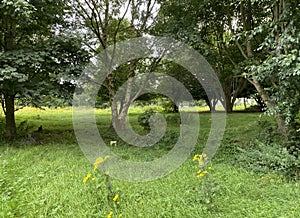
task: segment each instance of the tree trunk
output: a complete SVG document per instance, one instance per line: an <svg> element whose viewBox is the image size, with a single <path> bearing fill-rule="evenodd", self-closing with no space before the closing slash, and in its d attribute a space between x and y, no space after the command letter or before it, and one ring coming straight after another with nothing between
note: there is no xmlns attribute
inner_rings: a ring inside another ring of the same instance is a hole
<svg viewBox="0 0 300 218"><path fill-rule="evenodd" d="M260 95L262 99L266 105L267 107L271 108L275 106L275 104L272 100L271 102L270 99L268 95L263 89L260 83L256 78L254 75L253 78L251 82L253 84ZM280 114L276 114L275 117L277 122L278 130L280 133L285 134L287 132L287 128L285 124L284 120Z"/></svg>
<svg viewBox="0 0 300 218"><path fill-rule="evenodd" d="M243 27L244 31L251 31L253 27L252 26L253 22L251 1L247 1L246 3L240 5L241 19L242 19ZM254 85L257 91L268 108L272 108L272 107L276 106L276 103L271 101L269 96L264 90L262 85L258 80L254 74L252 78L248 78L248 81ZM251 39L249 39L249 36L246 36L246 53L241 45L237 40L236 43L243 56L248 60L254 57L253 51L253 47ZM278 129L279 132L284 135L286 134L287 130L284 120L280 114L276 114L275 117L277 121ZM274 20L278 20L282 12L281 8L284 4L284 0L280 0L280 2L275 2L273 10ZM275 41L276 40L279 35L278 33L275 37Z"/></svg>
<svg viewBox="0 0 300 218"><path fill-rule="evenodd" d="M125 124L126 118L127 117L130 105L132 102L132 91L134 78L135 74L134 70L135 70L136 61L131 61L130 66L129 73L127 78L128 78L126 89L124 95L125 95L123 99L121 99L119 111L118 109L118 105L117 101L113 101L116 94L116 88L114 84L114 76L110 73L108 77L108 82L109 82L108 86L110 97L110 101L112 116L112 125L115 129L120 130L124 129L125 128Z"/></svg>
<svg viewBox="0 0 300 218"><path fill-rule="evenodd" d="M13 95L4 95L5 105L6 130L6 137L10 138L14 138L18 135L17 134L15 119L15 113L14 101L15 96Z"/></svg>
<svg viewBox="0 0 300 218"><path fill-rule="evenodd" d="M178 113L179 111L179 109L177 105L175 104L177 103L173 103L173 113Z"/></svg>

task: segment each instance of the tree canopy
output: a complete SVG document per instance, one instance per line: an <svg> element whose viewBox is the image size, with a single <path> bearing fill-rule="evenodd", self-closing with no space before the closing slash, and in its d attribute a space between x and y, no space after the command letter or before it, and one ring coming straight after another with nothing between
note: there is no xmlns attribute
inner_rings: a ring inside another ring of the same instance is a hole
<svg viewBox="0 0 300 218"><path fill-rule="evenodd" d="M16 103L22 107L28 105L39 106L45 106L53 103L53 98L62 95L67 98L66 92L76 85L72 83L81 70L81 64L88 60L88 54L82 50L80 39L75 37L60 33L59 30L66 25L64 16L67 9L63 1L33 1L9 1L7 0L0 3L0 20L1 24L0 33L0 98L4 112L6 116L6 135L9 137L15 137L17 133L14 115Z"/></svg>

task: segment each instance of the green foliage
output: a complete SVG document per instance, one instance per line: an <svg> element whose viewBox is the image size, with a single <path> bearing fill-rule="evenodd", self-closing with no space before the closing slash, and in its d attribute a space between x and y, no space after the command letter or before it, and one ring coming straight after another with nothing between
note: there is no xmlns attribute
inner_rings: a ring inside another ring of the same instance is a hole
<svg viewBox="0 0 300 218"><path fill-rule="evenodd" d="M157 113L152 109L149 109L143 112L143 113L139 115L138 120L139 125L140 125L146 130L150 130L150 125L149 121L152 115L153 117L153 115Z"/></svg>
<svg viewBox="0 0 300 218"><path fill-rule="evenodd" d="M242 149L242 153L239 158L240 163L245 167L259 173L276 173L284 175L291 178L299 177L300 167L300 160L289 152L286 147L275 143L271 144L263 144L260 142L254 142L250 147L246 149Z"/></svg>
<svg viewBox="0 0 300 218"><path fill-rule="evenodd" d="M240 152L239 153L237 161L245 167L255 172L264 173L275 173L283 175L289 178L299 178L300 172L300 165L299 152L298 148L292 146L292 142L289 147L277 131L275 123L271 120L267 118L260 118L257 122L257 133L256 138L248 142L246 147L242 148L238 148Z"/></svg>
<svg viewBox="0 0 300 218"><path fill-rule="evenodd" d="M251 105L251 106L246 108L245 111L252 112L262 112L263 111L263 107L262 109L260 105Z"/></svg>
<svg viewBox="0 0 300 218"><path fill-rule="evenodd" d="M170 99L166 98L161 98L158 100L158 104L162 107L163 111L163 112L167 113L171 113L175 112L174 109L174 101L173 103Z"/></svg>
<svg viewBox="0 0 300 218"><path fill-rule="evenodd" d="M16 137L16 132L14 120L15 101L18 107L31 106L40 107L38 106L56 105L60 103L63 105L70 102L70 92L74 90L75 84L75 80L81 72L83 65L88 59L88 54L82 47L82 42L76 37L67 33L66 28L68 25L65 16L69 12L63 0L57 0L53 1L43 0L39 1L33 0L26 1L22 0L14 1L6 0L0 2L0 23L2 24L0 30L0 99L5 115L9 115L6 120L7 124L6 135L9 137ZM55 99L60 97L65 100L60 102ZM7 103L8 98L10 103Z"/></svg>
<svg viewBox="0 0 300 218"><path fill-rule="evenodd" d="M167 123L174 125L178 125L179 127L181 120L181 119L179 115L177 114L173 115L167 115L166 118Z"/></svg>

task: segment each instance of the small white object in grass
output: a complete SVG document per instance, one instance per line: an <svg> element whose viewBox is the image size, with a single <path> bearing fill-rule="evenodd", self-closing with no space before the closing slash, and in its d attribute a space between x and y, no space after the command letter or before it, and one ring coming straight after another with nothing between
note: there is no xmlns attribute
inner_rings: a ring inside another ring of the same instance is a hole
<svg viewBox="0 0 300 218"><path fill-rule="evenodd" d="M110 146L114 146L112 145L116 146L117 142L118 141L110 141Z"/></svg>

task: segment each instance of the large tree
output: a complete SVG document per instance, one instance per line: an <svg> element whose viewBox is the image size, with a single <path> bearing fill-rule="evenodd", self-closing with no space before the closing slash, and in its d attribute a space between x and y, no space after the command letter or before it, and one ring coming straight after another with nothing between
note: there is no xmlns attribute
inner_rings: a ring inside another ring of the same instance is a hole
<svg viewBox="0 0 300 218"><path fill-rule="evenodd" d="M245 60L242 64L244 67L244 75L247 80L253 84L270 111L275 115L278 125L278 130L285 135L290 130L294 128L295 124L295 118L299 111L299 84L299 35L300 31L299 26L300 1L276 0L254 1L247 0L245 1L234 1L233 4L235 10L232 14L235 24L230 26L231 33L233 34L234 42L239 49Z"/></svg>
<svg viewBox="0 0 300 218"><path fill-rule="evenodd" d="M297 129L296 117L299 112L299 63L299 1L289 0L265 0L261 1L245 0L230 0L225 2L220 0L199 1L195 0L181 1L162 1L161 20L161 34L167 34L185 41L202 53L213 66L220 79L227 97L226 101L227 109L230 110L236 97L247 87L245 79L253 85L270 112L274 114L277 120L279 132L286 134L288 130Z"/></svg>
<svg viewBox="0 0 300 218"><path fill-rule="evenodd" d="M79 72L80 64L86 60L87 54L81 50L81 45L77 39L60 33L60 28L65 25L64 18L66 7L62 0L49 1L43 0L33 0L27 1L23 0L13 1L7 0L0 3L0 99L5 116L7 137L16 137L17 133L15 119L15 111L19 109L15 107L17 101L20 106L32 105L37 107L41 102L45 105L52 102L45 102L45 96L57 97L63 93L67 93L74 85L72 82Z"/></svg>
<svg viewBox="0 0 300 218"><path fill-rule="evenodd" d="M87 39L88 44L87 44L94 53L95 56L101 52L106 53L106 49L111 45L114 45L118 42L124 40L143 36L148 33L154 19L156 7L156 0L99 0L93 0L87 1L75 0L70 3L74 9L76 16L75 24L79 30L79 31L84 32L83 37ZM134 98L132 92L132 85L135 76L146 62L142 60L133 60L115 69L111 68L107 74L106 80L102 86L106 88L109 94L109 102L111 107L112 117L112 123L115 128L123 129L130 104L133 102ZM118 109L118 102L113 100L120 85L124 83L127 80L126 90L124 90L125 95L123 99L120 99L121 106ZM151 63L144 72L149 72L154 69L158 63L157 59L149 59ZM113 57L106 62L113 62ZM109 58L109 54L105 56Z"/></svg>
<svg viewBox="0 0 300 218"><path fill-rule="evenodd" d="M227 112L231 112L236 99L243 91L249 85L244 77L242 77L239 69L238 64L242 57L239 53L238 49L233 45L229 43L230 38L228 24L232 18L227 16L227 10L230 4L227 4L220 0L200 1L192 0L190 1L161 1L162 7L160 14L160 21L157 26L158 32L163 35L167 35L183 41L191 46L202 54L212 66L218 76L224 91L225 99L220 99ZM211 109L213 109L215 105L215 99L211 99L209 103Z"/></svg>

